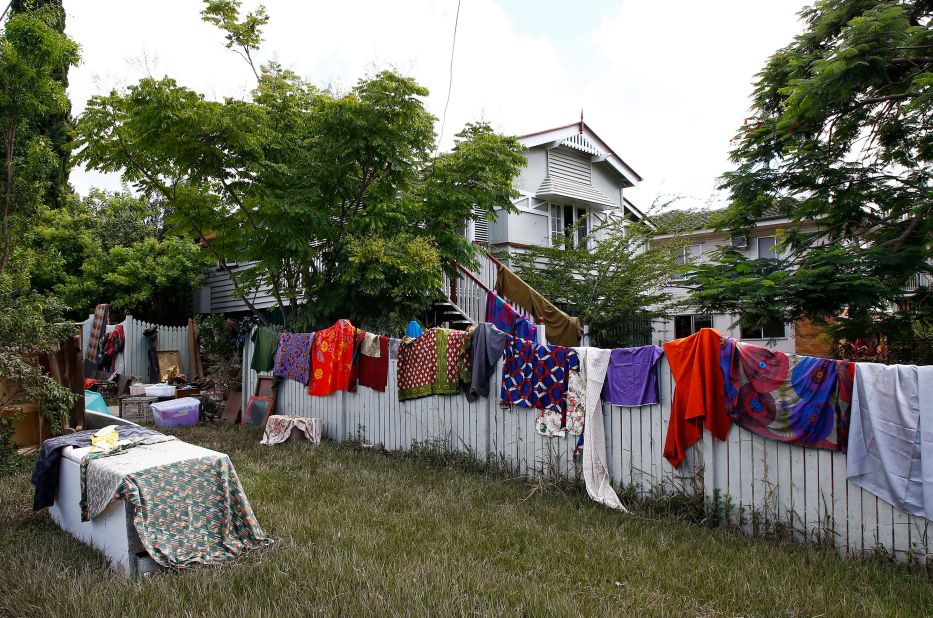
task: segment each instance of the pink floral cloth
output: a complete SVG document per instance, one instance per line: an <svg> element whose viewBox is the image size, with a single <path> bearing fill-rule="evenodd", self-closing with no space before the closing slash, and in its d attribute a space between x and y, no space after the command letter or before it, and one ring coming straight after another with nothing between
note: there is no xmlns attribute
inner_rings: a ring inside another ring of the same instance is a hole
<svg viewBox="0 0 933 618"><path fill-rule="evenodd" d="M320 444L323 432L323 418L310 418L280 415L271 415L268 420L261 443L267 445L279 444L288 440L294 429L302 432L308 441L316 445Z"/></svg>

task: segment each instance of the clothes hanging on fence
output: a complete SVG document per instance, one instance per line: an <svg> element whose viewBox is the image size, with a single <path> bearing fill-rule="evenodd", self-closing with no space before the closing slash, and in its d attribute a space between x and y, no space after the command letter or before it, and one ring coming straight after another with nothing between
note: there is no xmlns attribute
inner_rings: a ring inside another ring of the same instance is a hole
<svg viewBox="0 0 933 618"><path fill-rule="evenodd" d="M720 361L724 382L726 410L734 423L753 433L771 439L801 446L845 451L848 435L850 398L852 389L848 361L838 361L773 351L760 346L725 338L722 342Z"/></svg>
<svg viewBox="0 0 933 618"><path fill-rule="evenodd" d="M87 361L96 364L98 355L99 341L106 333L106 327L109 323L109 304L99 304L96 306L87 343L86 353L85 357Z"/></svg>
<svg viewBox="0 0 933 618"><path fill-rule="evenodd" d="M340 390L346 391L351 389L351 377L356 333L356 329L349 320L341 319L331 327L317 332L312 343L312 362L308 391L311 396L325 396Z"/></svg>
<svg viewBox="0 0 933 618"><path fill-rule="evenodd" d="M610 350L583 347L574 349L574 353L579 357L580 374L585 386L585 438L582 446L583 452L582 471L587 492L593 500L612 508L628 512L620 501L612 486L609 472L603 415L603 410L600 399L611 354Z"/></svg>
<svg viewBox="0 0 933 618"><path fill-rule="evenodd" d="M585 378L582 376L581 371L575 370L570 370L568 378L567 401L567 409L564 424L567 433L575 435L582 435L584 427L585 417L585 406L587 390Z"/></svg>
<svg viewBox="0 0 933 618"><path fill-rule="evenodd" d="M458 394L462 383L469 383L472 363L467 352L468 333L444 328L430 328L416 339L407 339L403 341L399 354L397 369L398 375L398 396L400 401L436 394Z"/></svg>
<svg viewBox="0 0 933 618"><path fill-rule="evenodd" d="M410 338L415 339L421 336L424 332L422 326L415 320L411 320L407 326L405 336Z"/></svg>
<svg viewBox="0 0 933 618"><path fill-rule="evenodd" d="M146 339L147 343L148 379L149 383L158 383L161 379L158 362L158 327L154 326L143 331L143 335Z"/></svg>
<svg viewBox="0 0 933 618"><path fill-rule="evenodd" d="M97 362L97 369L114 372L116 363L116 357L123 352L125 344L124 329L122 323L115 326L113 330L100 338L100 348L101 352Z"/></svg>
<svg viewBox="0 0 933 618"><path fill-rule="evenodd" d="M856 364L851 413L851 425L847 458L847 479L902 510L915 515L933 519L933 366L889 365L860 362Z"/></svg>
<svg viewBox="0 0 933 618"><path fill-rule="evenodd" d="M381 353L380 336L376 334L368 332L364 332L361 344L361 355L373 358L379 358Z"/></svg>
<svg viewBox="0 0 933 618"><path fill-rule="evenodd" d="M402 341L401 339L393 338L389 338L389 358L392 360L397 360Z"/></svg>
<svg viewBox="0 0 933 618"><path fill-rule="evenodd" d="M496 292L503 295L522 307L544 323L546 327L545 333L548 342L553 345L574 346L579 345L583 332L582 324L578 318L570 316L556 307L509 269L500 263L497 269Z"/></svg>
<svg viewBox="0 0 933 618"><path fill-rule="evenodd" d="M273 375L298 382L304 385L308 385L311 369L311 348L315 333L293 333L287 332L280 335L274 363Z"/></svg>
<svg viewBox="0 0 933 618"><path fill-rule="evenodd" d="M519 313L508 303L494 292L487 292L486 321L491 323L503 332L528 341L537 341L537 327L530 321Z"/></svg>
<svg viewBox="0 0 933 618"><path fill-rule="evenodd" d="M380 392L384 392L386 388L388 379L389 359L389 338L385 336L377 336L376 341L379 355L375 357L367 355L364 353L360 355L358 362L358 384Z"/></svg>
<svg viewBox="0 0 933 618"><path fill-rule="evenodd" d="M467 399L474 402L479 396L488 397L490 390L490 380L502 355L506 342L506 335L492 324L485 321L477 325L473 330L469 342L472 367L470 385L467 391Z"/></svg>
<svg viewBox="0 0 933 618"><path fill-rule="evenodd" d="M572 348L539 344L507 335L500 397L502 404L541 409L536 420L536 429L545 435L563 435L555 432L564 427L567 404L566 396L570 371L579 369L579 360Z"/></svg>
<svg viewBox="0 0 933 618"><path fill-rule="evenodd" d="M251 369L260 372L265 372L272 371L275 365L275 356L279 341L279 333L269 328L264 327L260 327L253 330L251 337L253 344L253 352L251 362Z"/></svg>
<svg viewBox="0 0 933 618"><path fill-rule="evenodd" d="M719 440L725 440L731 425L731 419L726 413L724 395L724 379L720 364L721 334L714 329L705 328L690 336L665 343L664 349L676 387L674 393L664 451L664 456L674 468L678 467L684 460L686 449L702 437L704 426Z"/></svg>
<svg viewBox="0 0 933 618"><path fill-rule="evenodd" d="M664 352L659 346L649 345L632 348L612 349L602 398L608 403L621 406L630 406L653 405L659 403L656 364Z"/></svg>

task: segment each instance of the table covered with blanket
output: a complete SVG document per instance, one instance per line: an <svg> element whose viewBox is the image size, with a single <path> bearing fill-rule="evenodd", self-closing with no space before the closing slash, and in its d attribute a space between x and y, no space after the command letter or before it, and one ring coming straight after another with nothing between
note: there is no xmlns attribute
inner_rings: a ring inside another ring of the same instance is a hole
<svg viewBox="0 0 933 618"><path fill-rule="evenodd" d="M183 442L173 437L160 435L122 444L110 452L91 452L81 459L82 519L87 520L100 514L112 500L122 499L132 506L133 523L141 542L154 560L163 566L178 568L221 563L234 558L247 551L268 545L272 542L263 532L254 514L228 455Z"/></svg>

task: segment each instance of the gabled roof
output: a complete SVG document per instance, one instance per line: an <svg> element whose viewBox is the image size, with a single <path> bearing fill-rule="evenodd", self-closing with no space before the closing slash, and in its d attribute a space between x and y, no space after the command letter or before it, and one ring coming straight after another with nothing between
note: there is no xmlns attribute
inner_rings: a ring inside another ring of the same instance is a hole
<svg viewBox="0 0 933 618"><path fill-rule="evenodd" d="M556 146L560 145L572 148L591 155L594 162L605 163L627 182L627 186L632 186L644 180L583 121L582 120L563 126L527 134L517 137L525 147L532 148L543 145Z"/></svg>

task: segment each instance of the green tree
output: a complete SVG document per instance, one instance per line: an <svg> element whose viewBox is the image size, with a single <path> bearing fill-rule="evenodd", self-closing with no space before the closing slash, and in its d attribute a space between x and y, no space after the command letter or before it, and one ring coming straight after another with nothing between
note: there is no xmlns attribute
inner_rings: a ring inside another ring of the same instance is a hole
<svg viewBox="0 0 933 618"><path fill-rule="evenodd" d="M933 4L927 0L905 1L853 0L822 0L801 13L807 29L770 58L756 81L752 117L740 128L731 157L737 168L725 174L721 185L731 195L731 206L718 227L745 234L764 213L785 213L791 220L781 246L788 256L781 260L750 260L734 249L724 248L713 261L698 268L693 283L694 299L700 310L740 314L750 326L776 318L784 321L833 319L839 334L860 335L880 331L897 332L897 324L931 320L930 291L922 287L908 303L902 291L912 276L933 270L933 52ZM798 229L797 223L813 223L816 230Z"/></svg>
<svg viewBox="0 0 933 618"><path fill-rule="evenodd" d="M252 55L259 47L262 41L262 29L268 22L268 17L264 6L260 5L257 10L249 13L241 21L239 16L241 4L238 0L205 0L205 6L201 14L205 22L213 24L226 33L226 47L241 55L247 62L258 81L260 76Z"/></svg>
<svg viewBox="0 0 933 618"><path fill-rule="evenodd" d="M108 301L114 308L153 321L176 321L184 317L167 309L187 306L187 294L202 281L207 266L206 257L197 243L190 240L190 235L178 235L164 226L164 212L158 202L124 192L114 193L92 190L86 198L71 197L64 208L42 208L27 235L33 249L22 257L29 257L32 288L38 291L58 295L71 309L70 315L76 318L84 317L98 303Z"/></svg>
<svg viewBox="0 0 933 618"><path fill-rule="evenodd" d="M56 195L68 185L55 186L64 176L61 156L63 143L55 129L69 112L64 83L68 67L77 60L77 46L62 34L63 12L56 6L30 11L22 2L14 2L0 38L0 144L5 164L0 176L0 407L25 401L40 403L41 412L50 422L51 431L57 433L76 397L42 371L38 361L39 354L57 350L61 340L76 333L76 326L64 320L65 306L58 300L39 293L30 286L31 251L24 239L37 214L51 195ZM8 416L0 419L0 470L14 450L11 440L12 426Z"/></svg>
<svg viewBox="0 0 933 618"><path fill-rule="evenodd" d="M681 269L676 260L682 243L677 237L660 244L651 242L657 232L646 222L634 222L614 217L591 231L583 244L576 242L577 230L555 236L551 247L535 247L514 255L516 273L528 284L568 313L590 322L595 342L602 346L628 345L651 335L651 320L666 318L675 305L673 295L663 287Z"/></svg>
<svg viewBox="0 0 933 618"><path fill-rule="evenodd" d="M10 14L0 37L0 129L3 133L0 143L5 164L0 180L0 273L8 267L15 240L47 197L61 163L52 140L43 130L66 114L69 106L62 77L78 58L78 47L57 28L63 14L55 7Z"/></svg>
<svg viewBox="0 0 933 618"><path fill-rule="evenodd" d="M453 151L431 158L435 147L434 118L422 105L428 90L395 72L385 71L358 82L348 93L316 88L274 62L262 67L257 87L248 100L211 101L169 79L145 79L125 91L92 98L78 124L79 158L92 168L119 173L141 193L164 201L168 224L189 229L204 242L205 249L233 278L239 294L250 307L247 292L265 285L276 298L282 313L307 325L322 324L338 316L385 316L384 293L393 290L399 321L423 308L427 298L440 294L438 271L454 262L471 263L474 251L461 232L467 219L481 215L495 219L494 206L510 206L513 179L525 161L516 139L495 134L487 124L470 125L460 134ZM249 262L254 266L235 272L224 264L228 261ZM416 293L415 286L430 286Z"/></svg>
<svg viewBox="0 0 933 618"><path fill-rule="evenodd" d="M70 152L73 129L70 102L66 100L64 106L56 113L52 113L36 119L34 131L48 140L55 158L54 165L50 165L47 174L47 188L45 196L45 203L53 207L59 207L65 202L71 191L68 182L68 177L70 170ZM40 10L47 14L46 23L64 36L66 20L62 0L12 0L9 9L12 15ZM58 66L53 69L51 76L64 87L68 87L68 72L75 59L63 55Z"/></svg>

